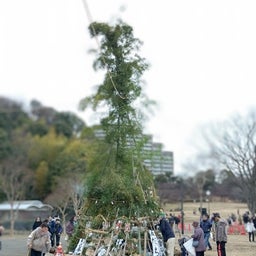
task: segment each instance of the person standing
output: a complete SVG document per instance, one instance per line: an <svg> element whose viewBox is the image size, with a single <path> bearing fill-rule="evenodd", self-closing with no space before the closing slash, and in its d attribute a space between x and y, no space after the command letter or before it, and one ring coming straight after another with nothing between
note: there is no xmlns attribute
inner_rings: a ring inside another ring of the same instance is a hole
<svg viewBox="0 0 256 256"><path fill-rule="evenodd" d="M51 247L50 234L48 231L48 226L46 223L42 223L39 227L32 231L30 235L28 236L27 243L28 248L31 250L31 256L43 256L48 252L49 252Z"/></svg>
<svg viewBox="0 0 256 256"><path fill-rule="evenodd" d="M199 226L199 222L195 221L192 224L192 225L194 228L194 232L192 236L191 236L193 239L193 241L197 241L197 246L195 246L195 248L196 256L204 256L204 253L206 249L204 239L204 233L203 229Z"/></svg>
<svg viewBox="0 0 256 256"><path fill-rule="evenodd" d="M41 217L37 217L34 222L32 228L32 230L34 230L42 224L42 222Z"/></svg>
<svg viewBox="0 0 256 256"><path fill-rule="evenodd" d="M175 223L175 219L172 213L170 213L169 222L169 223L173 229Z"/></svg>
<svg viewBox="0 0 256 256"><path fill-rule="evenodd" d="M51 245L53 248L54 244L54 237L55 227L56 221L55 223L55 218L54 218L51 216L49 216L48 219L48 228L50 235Z"/></svg>
<svg viewBox="0 0 256 256"><path fill-rule="evenodd" d="M60 245L60 238L63 231L62 224L61 226L60 220L61 219L57 218L55 219L55 223L53 235L53 244L57 245L56 246L56 247Z"/></svg>
<svg viewBox="0 0 256 256"><path fill-rule="evenodd" d="M204 240L206 250L208 246L209 250L212 250L212 247L209 241L211 229L212 227L212 223L209 218L209 215L207 214L203 214L202 219L200 222L200 226L202 229L204 233Z"/></svg>
<svg viewBox="0 0 256 256"><path fill-rule="evenodd" d="M252 219L253 225L254 223L254 227L256 230L256 218L255 214L254 214L251 219Z"/></svg>
<svg viewBox="0 0 256 256"><path fill-rule="evenodd" d="M255 229L254 224L252 219L250 219L245 225L247 226L245 226L247 233L248 231L249 238L249 242L254 242L254 235Z"/></svg>
<svg viewBox="0 0 256 256"><path fill-rule="evenodd" d="M174 216L174 233L176 233L176 231L179 235L180 238L181 236L180 230L178 226L180 222L181 219L180 216L175 216L174 214L173 218Z"/></svg>
<svg viewBox="0 0 256 256"><path fill-rule="evenodd" d="M250 220L249 211L246 211L243 215L243 222L245 226L249 221Z"/></svg>
<svg viewBox="0 0 256 256"><path fill-rule="evenodd" d="M167 256L174 256L174 251L175 239L175 235L173 230L169 223L169 221L164 217L166 217L165 213L161 212L159 216L160 220L159 221L159 227L163 237L163 239L166 244L166 246Z"/></svg>
<svg viewBox="0 0 256 256"><path fill-rule="evenodd" d="M75 216L73 216L68 222L66 226L66 233L68 237L68 241L70 239L73 234L75 230L75 228L77 224L77 217Z"/></svg>
<svg viewBox="0 0 256 256"><path fill-rule="evenodd" d="M214 213L213 216L214 221L213 228L213 239L216 243L218 256L226 256L226 251L225 247L227 242L227 223L223 218L222 220L219 213Z"/></svg>
<svg viewBox="0 0 256 256"><path fill-rule="evenodd" d="M0 237L1 237L5 229L3 225L0 223ZM0 251L2 247L2 242L0 240Z"/></svg>

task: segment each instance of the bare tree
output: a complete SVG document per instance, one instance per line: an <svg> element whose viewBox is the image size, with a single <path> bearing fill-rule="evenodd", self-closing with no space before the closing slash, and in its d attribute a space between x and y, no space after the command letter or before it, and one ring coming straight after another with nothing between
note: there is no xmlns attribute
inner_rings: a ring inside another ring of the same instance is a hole
<svg viewBox="0 0 256 256"><path fill-rule="evenodd" d="M200 205L200 213L202 214L203 197L204 193L204 187L206 183L206 177L205 172L201 171L202 172L199 172L195 175L194 180L195 185L197 189L199 195Z"/></svg>
<svg viewBox="0 0 256 256"><path fill-rule="evenodd" d="M55 189L52 194L51 194L47 197L45 201L50 204L58 210L62 216L64 233L65 233L65 227L67 212L67 208L69 207L73 207L73 209L76 215L78 215L79 210L83 202L83 194L84 188L81 175L76 174L61 178L57 181L56 189L55 187Z"/></svg>
<svg viewBox="0 0 256 256"><path fill-rule="evenodd" d="M58 181L55 190L44 200L51 205L60 212L62 218L63 226L64 234L65 232L65 226L67 213L67 209L70 204L71 200L70 193L70 189L69 180L64 178L60 178Z"/></svg>
<svg viewBox="0 0 256 256"><path fill-rule="evenodd" d="M209 133L205 137L211 149L211 157L216 157L229 171L233 173L236 178L236 185L240 187L246 199L248 207L252 214L254 214L256 210L256 135L256 112L251 111L246 116L239 115L235 115L225 122L215 126L215 129L211 129Z"/></svg>
<svg viewBox="0 0 256 256"><path fill-rule="evenodd" d="M83 205L84 199L83 195L84 193L84 183L82 177L82 175L78 174L76 174L69 178L70 190L71 194L70 195L72 204L74 209L75 215L79 215L79 211L82 205Z"/></svg>
<svg viewBox="0 0 256 256"><path fill-rule="evenodd" d="M14 234L14 228L15 222L17 218L19 209L19 206L15 208L14 205L16 203L14 202L24 198L24 184L28 184L31 176L28 171L26 167L21 159L21 158L18 157L14 159L12 158L7 160L1 163L0 170L0 174L1 178L0 181L1 189L4 193L10 206L10 233L12 237Z"/></svg>

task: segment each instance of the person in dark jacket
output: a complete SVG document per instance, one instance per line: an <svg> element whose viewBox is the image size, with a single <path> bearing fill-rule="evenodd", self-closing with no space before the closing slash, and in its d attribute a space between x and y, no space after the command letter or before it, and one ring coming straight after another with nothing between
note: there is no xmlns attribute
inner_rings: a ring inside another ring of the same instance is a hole
<svg viewBox="0 0 256 256"><path fill-rule="evenodd" d="M159 216L159 227L163 237L163 239L166 245L167 256L173 256L174 254L175 236L172 228L169 223L169 221L164 217L166 217L165 213L161 212Z"/></svg>
<svg viewBox="0 0 256 256"><path fill-rule="evenodd" d="M203 214L202 219L200 223L200 227L201 227L204 233L204 238L205 246L206 250L208 246L210 251L211 249L212 251L212 247L209 241L211 229L212 227L212 223L210 219L209 220L209 215L207 214Z"/></svg>
<svg viewBox="0 0 256 256"><path fill-rule="evenodd" d="M52 239L53 241L53 245L56 245L56 247L60 245L60 238L63 231L62 224L61 226L60 219L58 218L56 218L55 221L54 229L52 237L53 237Z"/></svg>
<svg viewBox="0 0 256 256"><path fill-rule="evenodd" d="M34 230L42 224L42 222L41 217L37 217L34 222L32 228L32 230Z"/></svg>
<svg viewBox="0 0 256 256"><path fill-rule="evenodd" d="M170 213L169 222L169 223L173 229L175 223L175 219L172 213Z"/></svg>
<svg viewBox="0 0 256 256"><path fill-rule="evenodd" d="M204 251L206 250L204 240L204 234L203 229L199 226L199 222L195 221L192 224L192 225L194 228L194 232L192 236L193 240L198 241L198 243L197 247L195 247L196 256L204 256Z"/></svg>
<svg viewBox="0 0 256 256"><path fill-rule="evenodd" d="M55 218L54 218L50 216L48 218L48 228L50 233L51 245L53 248L54 244L54 239L55 223Z"/></svg>

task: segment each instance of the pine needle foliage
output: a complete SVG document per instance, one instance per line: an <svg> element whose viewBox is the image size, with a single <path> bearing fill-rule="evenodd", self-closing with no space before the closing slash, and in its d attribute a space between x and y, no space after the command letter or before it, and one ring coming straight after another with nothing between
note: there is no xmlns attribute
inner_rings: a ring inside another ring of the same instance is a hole
<svg viewBox="0 0 256 256"><path fill-rule="evenodd" d="M93 51L97 55L94 65L95 70L103 70L106 72L103 83L98 85L94 94L81 100L80 106L83 110L89 107L101 114L100 127L104 136L104 140L99 142L97 152L88 165L87 171L86 188L85 192L86 202L83 208L83 215L92 216L102 215L111 219L115 219L117 212L119 216L136 217L150 215L155 215L159 207L155 192L152 174L143 166L142 148L144 144L143 128L142 123L145 119L143 112L152 102L143 94L141 76L149 67L145 60L138 55L138 51L141 45L140 41L133 36L133 28L119 20L116 25L112 26L105 23L92 23L89 27L90 35L100 41L100 52Z"/></svg>

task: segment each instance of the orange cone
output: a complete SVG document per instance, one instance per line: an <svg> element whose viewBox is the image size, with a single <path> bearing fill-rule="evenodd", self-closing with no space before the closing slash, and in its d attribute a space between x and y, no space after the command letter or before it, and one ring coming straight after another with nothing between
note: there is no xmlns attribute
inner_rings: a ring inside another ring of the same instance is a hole
<svg viewBox="0 0 256 256"><path fill-rule="evenodd" d="M234 234L234 227L233 226L229 226L228 231L228 233L229 235Z"/></svg>
<svg viewBox="0 0 256 256"><path fill-rule="evenodd" d="M246 235L246 231L244 225L241 225L240 231L240 235Z"/></svg>
<svg viewBox="0 0 256 256"><path fill-rule="evenodd" d="M54 256L65 256L64 251L63 253L63 249L61 245L61 243L58 247L57 245L57 248L56 248Z"/></svg>

